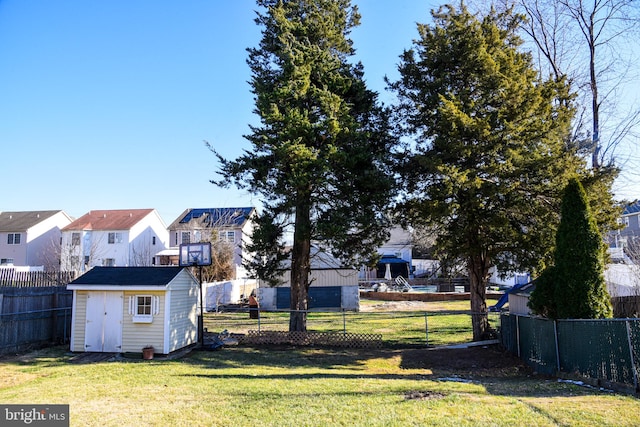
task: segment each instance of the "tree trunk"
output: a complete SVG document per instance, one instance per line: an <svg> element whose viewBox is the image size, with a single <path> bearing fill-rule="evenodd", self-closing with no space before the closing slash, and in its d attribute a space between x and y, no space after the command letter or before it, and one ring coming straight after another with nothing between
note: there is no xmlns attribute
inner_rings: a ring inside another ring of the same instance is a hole
<svg viewBox="0 0 640 427"><path fill-rule="evenodd" d="M482 254L472 255L469 261L470 301L472 316L473 341L478 341L488 339L490 335L490 329L487 316L486 289L488 274L488 260Z"/></svg>
<svg viewBox="0 0 640 427"><path fill-rule="evenodd" d="M307 318L310 263L311 224L310 215L310 199L308 194L302 195L299 194L296 206L291 271L291 289L290 318L289 331L306 331L306 324Z"/></svg>
<svg viewBox="0 0 640 427"><path fill-rule="evenodd" d="M601 146L600 142L599 115L598 87L598 83L595 65L595 44L593 22L589 27L590 65L589 63L590 73L590 85L592 97L592 109L593 131L592 138L593 142L592 167L597 170L601 165L600 162L600 156Z"/></svg>

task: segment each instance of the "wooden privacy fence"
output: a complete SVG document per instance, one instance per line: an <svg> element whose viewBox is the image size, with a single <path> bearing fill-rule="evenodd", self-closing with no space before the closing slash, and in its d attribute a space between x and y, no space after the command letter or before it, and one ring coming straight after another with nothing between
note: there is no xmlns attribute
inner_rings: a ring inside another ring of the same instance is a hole
<svg viewBox="0 0 640 427"><path fill-rule="evenodd" d="M0 354L19 352L33 346L41 346L50 343L58 343L67 342L70 336L71 318L72 292L67 290L65 285L75 277L75 273L59 272L17 272L3 269L0 273Z"/></svg>
<svg viewBox="0 0 640 427"><path fill-rule="evenodd" d="M76 272L50 271L17 271L11 268L2 268L0 271L0 287L33 287L64 286L76 278Z"/></svg>

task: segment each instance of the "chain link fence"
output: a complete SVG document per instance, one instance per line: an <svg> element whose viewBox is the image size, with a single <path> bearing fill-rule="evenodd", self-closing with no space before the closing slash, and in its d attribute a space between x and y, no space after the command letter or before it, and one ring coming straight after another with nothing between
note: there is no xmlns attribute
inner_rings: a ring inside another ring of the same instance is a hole
<svg viewBox="0 0 640 427"><path fill-rule="evenodd" d="M440 311L436 312L414 311L383 311L379 312L329 311L307 311L307 331L343 334L380 334L385 346L441 346L465 343L472 341L472 313L468 311ZM227 332L231 334L245 335L252 331L288 331L290 310L270 311L236 309L219 312L204 313L204 326L207 331L213 333ZM499 329L500 316L496 313L481 314L488 317L490 324L495 330Z"/></svg>
<svg viewBox="0 0 640 427"><path fill-rule="evenodd" d="M586 378L631 386L638 392L638 375L640 367L640 319L553 320L524 316L501 314L501 343L509 351L516 354L539 373L550 375L565 373L580 376Z"/></svg>

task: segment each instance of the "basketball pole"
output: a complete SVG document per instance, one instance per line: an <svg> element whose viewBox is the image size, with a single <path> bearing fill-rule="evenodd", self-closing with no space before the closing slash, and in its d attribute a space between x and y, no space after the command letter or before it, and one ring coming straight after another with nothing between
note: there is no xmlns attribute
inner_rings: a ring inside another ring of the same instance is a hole
<svg viewBox="0 0 640 427"><path fill-rule="evenodd" d="M199 276L200 301L200 311L199 326L198 324L199 330L199 337L200 345L204 347L204 301L203 297L202 276L202 265L198 265ZM197 261L194 265L197 265Z"/></svg>

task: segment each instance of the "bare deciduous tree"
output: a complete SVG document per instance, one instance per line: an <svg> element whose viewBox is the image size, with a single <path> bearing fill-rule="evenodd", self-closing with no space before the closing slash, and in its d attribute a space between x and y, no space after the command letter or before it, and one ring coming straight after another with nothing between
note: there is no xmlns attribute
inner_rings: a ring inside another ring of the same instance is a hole
<svg viewBox="0 0 640 427"><path fill-rule="evenodd" d="M637 129L640 124L640 109L624 101L624 95L630 92L630 84L637 76L638 50L636 46L637 35L640 28L640 5L632 0L499 0L492 7L504 8L513 7L528 18L521 27L531 45L531 50L537 58L541 73L551 74L557 79L567 75L578 96L579 111L575 118L573 143L584 154L588 154L593 168L616 165L628 173L634 168L626 163L631 159L629 152L637 140ZM477 8L486 7L484 3L473 2ZM623 147L627 158L620 158Z"/></svg>

